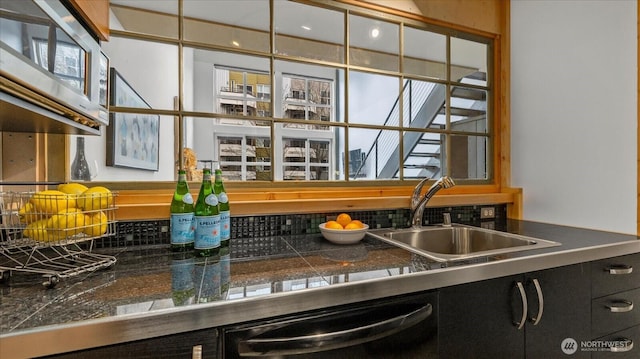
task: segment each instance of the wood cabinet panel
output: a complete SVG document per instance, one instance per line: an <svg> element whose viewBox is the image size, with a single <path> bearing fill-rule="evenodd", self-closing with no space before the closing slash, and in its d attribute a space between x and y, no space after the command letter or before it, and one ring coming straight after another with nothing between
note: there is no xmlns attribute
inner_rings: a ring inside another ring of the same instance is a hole
<svg viewBox="0 0 640 359"><path fill-rule="evenodd" d="M75 8L84 19L88 25L98 37L101 40L108 41L109 37L109 0L69 0L70 4Z"/></svg>

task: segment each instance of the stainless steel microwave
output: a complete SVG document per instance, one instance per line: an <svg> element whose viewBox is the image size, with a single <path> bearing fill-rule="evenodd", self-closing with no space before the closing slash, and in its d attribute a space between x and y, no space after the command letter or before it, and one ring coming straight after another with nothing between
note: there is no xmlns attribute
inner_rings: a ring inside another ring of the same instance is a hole
<svg viewBox="0 0 640 359"><path fill-rule="evenodd" d="M75 16L73 11L60 0L1 0L0 8L0 131L84 134L99 134L101 125L108 125L108 57L100 50L100 44Z"/></svg>

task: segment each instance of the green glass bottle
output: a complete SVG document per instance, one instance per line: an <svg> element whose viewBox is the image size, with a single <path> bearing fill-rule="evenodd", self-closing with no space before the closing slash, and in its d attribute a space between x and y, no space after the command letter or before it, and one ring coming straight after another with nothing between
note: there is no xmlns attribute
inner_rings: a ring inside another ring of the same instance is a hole
<svg viewBox="0 0 640 359"><path fill-rule="evenodd" d="M193 252L189 251L190 252L180 252L172 253L170 266L171 270L171 287L174 306L180 306L193 304L195 299L195 287L194 278L195 264Z"/></svg>
<svg viewBox="0 0 640 359"><path fill-rule="evenodd" d="M175 192L174 192L170 207L170 235L171 233L170 246L172 251L183 251L192 250L194 246L195 224L194 213L193 198L189 191L185 170L178 170L178 180Z"/></svg>
<svg viewBox="0 0 640 359"><path fill-rule="evenodd" d="M221 244L221 248L229 247L229 243L231 232L230 213L230 206L228 197L223 184L222 171L217 164L215 171L214 193L215 193L218 199L218 204L220 216L220 226Z"/></svg>
<svg viewBox="0 0 640 359"><path fill-rule="evenodd" d="M197 258L195 262L195 277L197 282L196 286L197 292L196 303L206 303L221 300L221 290L220 283L221 277L220 258L216 256L203 258Z"/></svg>
<svg viewBox="0 0 640 359"><path fill-rule="evenodd" d="M195 219L196 225L194 246L196 255L205 257L219 254L220 242L220 218L218 206L218 201L217 197L213 191L213 187L211 181L211 170L206 167L203 171L203 179L197 200L195 206Z"/></svg>

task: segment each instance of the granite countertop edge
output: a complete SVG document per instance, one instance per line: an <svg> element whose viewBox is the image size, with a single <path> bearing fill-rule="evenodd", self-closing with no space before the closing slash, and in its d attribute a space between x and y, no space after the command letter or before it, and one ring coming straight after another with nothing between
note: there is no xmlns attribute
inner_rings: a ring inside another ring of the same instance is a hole
<svg viewBox="0 0 640 359"><path fill-rule="evenodd" d="M438 269L399 276L376 279L282 293L277 293L266 296L208 303L194 306L172 308L115 317L88 320L66 324L46 326L18 332L0 335L0 357L32 357L85 349L168 335L309 311L425 291L461 284L547 269L635 253L640 253L640 237L622 234L550 225L541 225L552 230L545 234L525 229L519 233L560 242L563 246L500 260ZM570 238L564 238L563 229L568 233L576 230L580 233L569 234L569 237L582 234L595 235L602 239L601 243L590 242L583 246L575 244L564 246L564 242Z"/></svg>

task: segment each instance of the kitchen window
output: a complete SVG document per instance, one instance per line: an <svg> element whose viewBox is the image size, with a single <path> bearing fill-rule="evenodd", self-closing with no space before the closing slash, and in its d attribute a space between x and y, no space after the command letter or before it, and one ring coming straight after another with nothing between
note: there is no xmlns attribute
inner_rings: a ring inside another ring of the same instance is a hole
<svg viewBox="0 0 640 359"><path fill-rule="evenodd" d="M200 159L224 162L237 173L229 176L229 180L258 181L267 177L250 174L258 171L268 174L268 181L290 180L352 182L372 180L400 181L449 175L462 183L492 183L494 170L492 160L496 133L493 127L492 38L441 27L393 14L381 14L370 10L333 2L260 1L248 0L241 6L235 2L169 1L157 4L120 0L111 5L122 29L113 29L110 45L126 40L174 44L179 48L177 63L181 87L168 89L184 106L177 109L155 108L173 113L183 119L183 145L194 149ZM235 160L221 155L218 139L233 136L241 140L233 145L252 146L247 138L254 135L270 140L270 156L255 165L245 157ZM107 53L114 67L132 66L128 53ZM159 27L160 20L182 20L184 33ZM305 149L296 160L286 154L287 148ZM327 155L320 161L312 149L322 149ZM129 21L142 13L151 21ZM178 6L182 6L183 19L178 19ZM249 170L253 165L265 167L255 171ZM130 71L144 72L144 65ZM163 82L157 81L157 90L162 90Z"/></svg>

